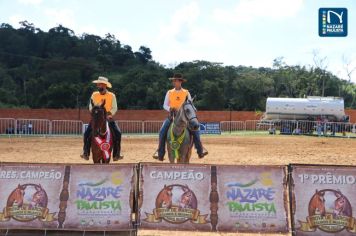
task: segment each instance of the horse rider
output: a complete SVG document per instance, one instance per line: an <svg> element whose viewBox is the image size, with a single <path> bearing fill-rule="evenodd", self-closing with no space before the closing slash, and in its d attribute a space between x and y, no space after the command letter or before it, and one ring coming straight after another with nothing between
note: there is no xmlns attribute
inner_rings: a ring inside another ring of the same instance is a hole
<svg viewBox="0 0 356 236"><path fill-rule="evenodd" d="M120 155L121 147L121 132L119 128L114 121L113 117L117 111L117 102L116 97L114 93L108 91L108 88L112 88L111 84L107 78L99 75L98 79L93 81L94 85L95 83L98 91L94 91L91 96L89 104L89 111L93 110L92 109L92 105L91 100L96 105L101 104L105 101L104 109L106 110L108 123L110 128L113 132L113 160L116 161L124 157ZM91 144L91 139L92 129L90 122L84 134L84 141L83 154L81 154L81 157L86 160L89 160Z"/></svg>
<svg viewBox="0 0 356 236"><path fill-rule="evenodd" d="M182 83L186 81L181 73L176 73L173 77L168 80L172 81L173 89L167 91L164 102L163 107L169 113L168 118L164 121L159 133L159 146L155 153L154 152L153 158L162 161L164 157L165 153L166 136L173 118L173 114L177 112L186 100L186 97L191 100L191 96L188 90L182 88ZM202 158L209 153L202 145L200 138L200 134L199 130L197 131L190 131L190 132L193 137L193 141L198 154L199 158Z"/></svg>

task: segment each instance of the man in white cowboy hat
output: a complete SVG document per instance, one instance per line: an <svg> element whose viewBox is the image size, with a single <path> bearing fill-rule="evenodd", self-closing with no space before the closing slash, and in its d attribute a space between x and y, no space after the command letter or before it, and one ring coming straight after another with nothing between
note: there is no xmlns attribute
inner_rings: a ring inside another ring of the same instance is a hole
<svg viewBox="0 0 356 236"><path fill-rule="evenodd" d="M172 81L173 89L167 91L164 102L163 107L169 113L168 117L164 122L160 130L159 135L159 146L155 153L154 152L153 158L162 161L164 157L165 153L166 136L170 126L172 119L171 113L177 112L183 104L187 97L191 100L191 96L188 90L182 88L182 83L186 81L181 73L176 73L173 77L168 79ZM200 131L190 131L193 137L193 141L198 154L199 158L202 158L209 153L202 145L200 138Z"/></svg>
<svg viewBox="0 0 356 236"><path fill-rule="evenodd" d="M107 113L107 117L109 126L113 133L113 160L116 161L124 157L120 155L121 147L121 132L119 128L114 121L113 117L117 111L117 102L116 97L114 93L108 91L107 88L112 88L111 84L106 77L100 76L99 75L98 79L93 81L96 85L98 91L93 92L90 99L89 106L89 110L92 111L92 104L102 104L105 99L105 103L104 107ZM83 154L80 156L86 160L90 160L89 159L91 144L91 134L92 130L90 122L84 134L84 141Z"/></svg>

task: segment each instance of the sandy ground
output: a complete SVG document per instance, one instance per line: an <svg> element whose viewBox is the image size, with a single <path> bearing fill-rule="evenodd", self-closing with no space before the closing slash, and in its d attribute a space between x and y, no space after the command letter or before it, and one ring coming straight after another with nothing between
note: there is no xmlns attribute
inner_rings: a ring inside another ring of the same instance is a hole
<svg viewBox="0 0 356 236"><path fill-rule="evenodd" d="M356 139L346 139L336 138L281 136L208 136L202 138L204 145L209 151L209 155L203 159L198 159L195 153L192 158L191 163L221 164L254 165L262 164L269 165L296 163L327 164L356 165ZM83 160L79 157L82 147L82 138L49 138L42 137L32 138L2 137L0 140L0 162L24 162L47 163L91 163ZM121 163L154 162L156 161L151 157L157 145L157 137L131 136L124 136L122 142L122 152L125 156ZM156 231L140 231L139 235L169 235L173 236L177 235L181 236L186 235L237 235L235 234L224 234L180 232Z"/></svg>
<svg viewBox="0 0 356 236"><path fill-rule="evenodd" d="M329 164L350 165L356 165L356 139L329 138L284 136L210 136L202 138L203 144L209 151L209 155L202 159L198 159L195 152L192 156L191 163L222 164L231 164L244 165L259 164L270 165L296 163ZM82 142L81 138L47 138L43 137L33 138L2 137L0 140L0 160L3 162L24 162L47 163L91 163L78 157L82 149ZM127 163L148 162L156 162L151 157L157 146L157 137L127 136L122 139L122 152L125 157L121 162Z"/></svg>

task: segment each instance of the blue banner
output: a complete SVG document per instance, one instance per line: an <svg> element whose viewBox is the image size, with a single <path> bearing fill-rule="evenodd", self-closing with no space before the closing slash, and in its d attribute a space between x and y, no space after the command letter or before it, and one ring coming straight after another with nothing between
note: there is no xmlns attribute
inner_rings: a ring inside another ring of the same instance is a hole
<svg viewBox="0 0 356 236"><path fill-rule="evenodd" d="M201 122L200 125L200 134L221 134L220 122L212 122L211 123L205 122Z"/></svg>

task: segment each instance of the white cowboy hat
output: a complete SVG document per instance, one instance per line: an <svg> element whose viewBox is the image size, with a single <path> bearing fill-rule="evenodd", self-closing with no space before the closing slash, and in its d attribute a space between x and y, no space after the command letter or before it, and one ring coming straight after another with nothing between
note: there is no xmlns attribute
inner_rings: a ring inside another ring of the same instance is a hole
<svg viewBox="0 0 356 236"><path fill-rule="evenodd" d="M93 83L97 84L102 83L102 84L106 84L108 88L112 88L112 84L108 81L108 78L101 76L99 76L98 79L93 81Z"/></svg>

